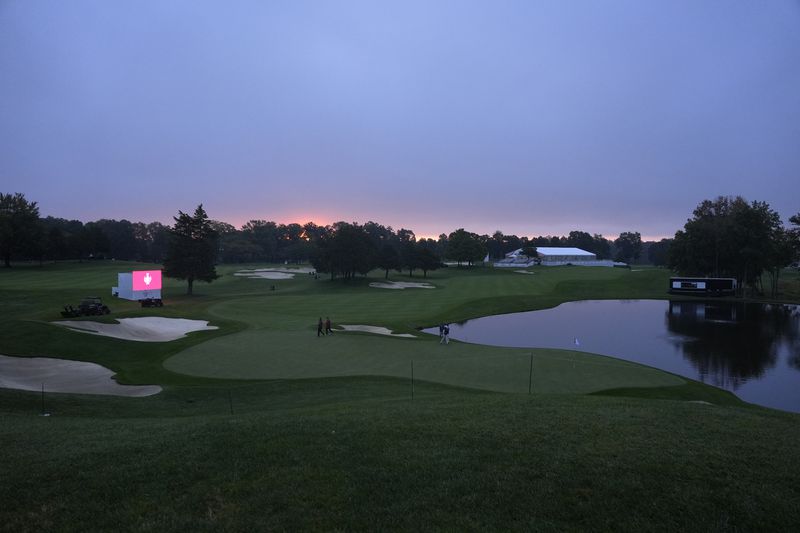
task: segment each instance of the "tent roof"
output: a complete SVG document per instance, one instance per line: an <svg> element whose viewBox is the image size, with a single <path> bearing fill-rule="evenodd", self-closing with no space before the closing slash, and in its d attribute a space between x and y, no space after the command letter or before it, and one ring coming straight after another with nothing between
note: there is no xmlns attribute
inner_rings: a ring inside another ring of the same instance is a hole
<svg viewBox="0 0 800 533"><path fill-rule="evenodd" d="M537 247L537 254L545 256L593 256L596 254L574 247Z"/></svg>

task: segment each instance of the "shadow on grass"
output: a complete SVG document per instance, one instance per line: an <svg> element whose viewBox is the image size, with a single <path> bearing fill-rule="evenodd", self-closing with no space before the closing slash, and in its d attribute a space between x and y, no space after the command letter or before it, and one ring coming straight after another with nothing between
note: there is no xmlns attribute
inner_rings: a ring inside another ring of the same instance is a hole
<svg viewBox="0 0 800 533"><path fill-rule="evenodd" d="M702 401L717 405L753 408L758 408L755 405L745 402L730 392L700 383L690 381L682 385L662 387L642 387L609 389L590 393L590 395L624 397L648 399L658 399L684 401Z"/></svg>

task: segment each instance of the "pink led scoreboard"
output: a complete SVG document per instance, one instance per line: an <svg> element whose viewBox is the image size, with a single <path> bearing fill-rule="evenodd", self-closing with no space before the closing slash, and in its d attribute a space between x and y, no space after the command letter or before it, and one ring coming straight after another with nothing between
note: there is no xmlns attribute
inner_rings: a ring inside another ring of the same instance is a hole
<svg viewBox="0 0 800 533"><path fill-rule="evenodd" d="M151 270L147 271L132 271L132 287L133 291L145 291L160 290L162 287L162 272L159 270Z"/></svg>

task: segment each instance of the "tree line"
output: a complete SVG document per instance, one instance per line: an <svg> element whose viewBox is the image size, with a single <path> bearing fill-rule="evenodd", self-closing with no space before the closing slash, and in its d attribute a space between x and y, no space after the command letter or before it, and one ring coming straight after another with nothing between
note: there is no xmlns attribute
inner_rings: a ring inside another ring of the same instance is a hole
<svg viewBox="0 0 800 533"><path fill-rule="evenodd" d="M563 237L554 236L520 237L496 231L493 235L480 235L460 229L448 234L440 234L437 239L417 239L413 231L403 228L397 230L372 221L363 224L339 222L321 227L312 222L284 224L265 220L250 220L239 229L226 222L209 219L205 223L214 231L216 247L215 260L222 263L283 262L308 262L314 259L324 263L326 254L336 254L338 240L344 240L349 225L368 236L365 252L373 263L378 260L393 270L395 264L404 269L428 271L433 257L470 265L488 255L490 260L498 260L513 250L524 248L532 250L539 246L575 246L594 253L601 259L614 257L625 262L638 259L642 244L638 233L624 233L613 242L600 235L575 230ZM12 259L41 261L111 259L161 263L166 256L172 227L158 222L149 223L107 219L85 222L49 216L40 219L37 202L26 200L22 194L0 194L0 249L7 267ZM335 239L341 229L344 234Z"/></svg>
<svg viewBox="0 0 800 533"><path fill-rule="evenodd" d="M497 231L491 235L479 235L461 228L437 238L417 238L412 229L396 229L371 221L361 224L341 221L324 227L314 224L284 224L263 220L250 220L238 229L228 223L210 219L200 205L192 216L179 211L173 227L157 222L146 223L104 219L88 222L51 217L40 218L37 202L27 200L23 194L0 194L0 252L5 266L11 266L11 260L85 260L106 258L162 263L174 272L185 270L185 258L202 258L208 265L188 279L190 287L193 279L209 281L214 278L213 265L217 263L285 262L309 262L320 272L347 279L380 268L387 278L390 271L405 271L412 277L417 270L424 276L447 261L468 266L484 259L497 260L518 249L533 257L537 247L577 247L596 254L599 259L613 259L629 263L644 257L655 265L666 266L681 274L736 278L740 283L764 291L762 274L768 273L770 291L775 295L781 269L800 256L800 213L790 218L790 227L784 227L777 213L765 202L748 202L740 197L721 197L701 202L683 228L672 238L654 242L642 242L639 232L622 232L614 242L598 234L575 230L564 236L519 237ZM205 244L202 250L191 251L190 243L200 240Z"/></svg>

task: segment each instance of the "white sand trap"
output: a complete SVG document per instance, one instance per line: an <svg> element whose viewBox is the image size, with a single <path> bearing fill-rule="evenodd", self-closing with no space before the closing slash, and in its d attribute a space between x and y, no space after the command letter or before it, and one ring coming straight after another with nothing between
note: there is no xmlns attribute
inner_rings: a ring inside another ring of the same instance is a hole
<svg viewBox="0 0 800 533"><path fill-rule="evenodd" d="M388 289L397 289L402 290L408 288L412 288L433 289L436 287L428 283L406 282L374 282L369 284L370 287Z"/></svg>
<svg viewBox="0 0 800 533"><path fill-rule="evenodd" d="M339 329L335 331L351 331L364 332L395 337L412 338L416 338L416 336L409 334L396 334L387 328L367 325L339 325Z"/></svg>
<svg viewBox="0 0 800 533"><path fill-rule="evenodd" d="M253 269L246 269L238 271L233 275L250 278L273 279L291 279L297 274L311 274L315 273L315 269L307 267L299 267L295 268L275 268Z"/></svg>
<svg viewBox="0 0 800 533"><path fill-rule="evenodd" d="M528 274L532 275L536 273L534 272L523 270L514 270L513 272L524 274Z"/></svg>
<svg viewBox="0 0 800 533"><path fill-rule="evenodd" d="M249 278L278 280L283 279L293 279L295 274L267 271L269 272L238 272L233 275L238 276Z"/></svg>
<svg viewBox="0 0 800 533"><path fill-rule="evenodd" d="M209 321L159 317L137 317L135 318L120 318L118 324L109 324L86 321L57 321L52 324L61 325L80 332L128 340L144 342L163 342L175 340L183 337L190 332L205 330L215 330L219 327L207 325Z"/></svg>
<svg viewBox="0 0 800 533"><path fill-rule="evenodd" d="M92 394L138 397L154 395L162 391L160 386L135 386L121 385L112 379L114 374L111 370L94 363L39 357L12 357L0 355L0 388L34 391L41 391L43 384L45 392Z"/></svg>

